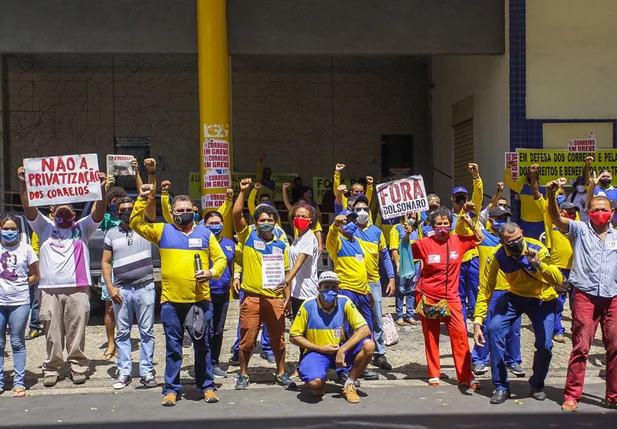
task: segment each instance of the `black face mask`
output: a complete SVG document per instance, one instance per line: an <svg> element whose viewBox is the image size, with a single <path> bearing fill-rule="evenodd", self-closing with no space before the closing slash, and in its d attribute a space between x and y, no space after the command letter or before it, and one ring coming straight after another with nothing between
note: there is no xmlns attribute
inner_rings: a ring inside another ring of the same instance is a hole
<svg viewBox="0 0 617 429"><path fill-rule="evenodd" d="M525 240L521 239L507 244L505 246L508 250L512 256L517 257L521 256L523 252L524 246L524 241Z"/></svg>
<svg viewBox="0 0 617 429"><path fill-rule="evenodd" d="M126 224L129 224L130 217L131 215L131 211L123 211L119 216L120 221Z"/></svg>
<svg viewBox="0 0 617 429"><path fill-rule="evenodd" d="M601 185L606 187L610 185L612 180L611 178L604 178L606 177L599 179L599 182Z"/></svg>
<svg viewBox="0 0 617 429"><path fill-rule="evenodd" d="M464 205L467 201L467 196L463 195L455 195L455 203L458 205Z"/></svg>
<svg viewBox="0 0 617 429"><path fill-rule="evenodd" d="M175 224L180 227L186 227L190 225L194 222L194 214L191 210L191 212L187 212L179 214L180 215L175 215L173 219Z"/></svg>

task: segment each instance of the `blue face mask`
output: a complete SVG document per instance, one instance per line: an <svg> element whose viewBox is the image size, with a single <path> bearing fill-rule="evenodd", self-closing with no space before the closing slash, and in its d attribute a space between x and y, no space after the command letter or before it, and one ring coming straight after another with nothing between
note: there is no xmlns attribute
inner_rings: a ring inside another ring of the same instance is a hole
<svg viewBox="0 0 617 429"><path fill-rule="evenodd" d="M19 237L19 231L6 230L2 230L1 233L2 240L3 240L8 243L12 243L16 241Z"/></svg>
<svg viewBox="0 0 617 429"><path fill-rule="evenodd" d="M558 205L559 205L565 201L566 200L566 196L564 195L559 195L556 197L556 201Z"/></svg>
<svg viewBox="0 0 617 429"><path fill-rule="evenodd" d="M221 233L223 230L223 224L215 224L211 225L208 225L207 227L214 235L218 237Z"/></svg>
<svg viewBox="0 0 617 429"><path fill-rule="evenodd" d="M492 227L495 232L498 232L501 226L502 226L507 222L504 220L492 220Z"/></svg>
<svg viewBox="0 0 617 429"><path fill-rule="evenodd" d="M194 222L199 223L201 219L200 214L198 213L194 213L193 219L194 217Z"/></svg>
<svg viewBox="0 0 617 429"><path fill-rule="evenodd" d="M273 232L275 225L272 223L262 223L257 225L257 231L261 233L269 234Z"/></svg>
<svg viewBox="0 0 617 429"><path fill-rule="evenodd" d="M344 224L341 226L341 230L345 233L349 235L354 235L357 230L357 224L352 222L347 222L349 223Z"/></svg>
<svg viewBox="0 0 617 429"><path fill-rule="evenodd" d="M338 294L337 291L333 290L329 290L325 291L321 291L320 294L321 298L327 303L331 303L334 302Z"/></svg>
<svg viewBox="0 0 617 429"><path fill-rule="evenodd" d="M109 212L115 215L117 212L117 204L114 203L109 206Z"/></svg>

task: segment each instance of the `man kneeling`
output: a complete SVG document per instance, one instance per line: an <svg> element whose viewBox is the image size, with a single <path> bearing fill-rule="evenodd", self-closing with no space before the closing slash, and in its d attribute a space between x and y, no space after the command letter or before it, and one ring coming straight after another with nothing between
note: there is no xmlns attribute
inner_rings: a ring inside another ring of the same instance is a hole
<svg viewBox="0 0 617 429"><path fill-rule="evenodd" d="M376 344L370 339L371 332L365 320L350 299L342 295L338 295L339 281L337 274L330 271L322 272L319 281L319 296L304 302L296 316L290 332L290 341L305 350L305 355L299 366L299 371L313 394L317 396L324 396L327 369L336 369L340 376L343 372L350 372L343 389L343 395L349 403L357 403L361 401L356 391L355 381L365 370L372 358ZM354 332L350 339L345 339L345 325L351 325Z"/></svg>

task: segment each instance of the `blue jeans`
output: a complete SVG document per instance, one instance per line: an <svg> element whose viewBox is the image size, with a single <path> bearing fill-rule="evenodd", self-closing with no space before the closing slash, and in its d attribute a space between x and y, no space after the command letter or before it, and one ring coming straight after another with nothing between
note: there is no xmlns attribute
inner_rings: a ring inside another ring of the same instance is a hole
<svg viewBox="0 0 617 429"><path fill-rule="evenodd" d="M30 309L30 304L26 304L19 306L0 306L0 390L4 390L4 356L6 337L7 323L9 327L9 332L10 342L13 354L14 370L15 374L13 387L25 387L26 352L25 341L25 331Z"/></svg>
<svg viewBox="0 0 617 429"><path fill-rule="evenodd" d="M411 278L405 278L397 277L396 279L395 304L397 320L403 317L407 319L412 319L415 313L416 287L418 276L414 276L415 280ZM401 289L412 291L404 294ZM405 305L406 312L403 315L403 305Z"/></svg>
<svg viewBox="0 0 617 429"><path fill-rule="evenodd" d="M472 315L475 308L478 293L479 279L479 261L478 257L475 257L470 260L462 263L459 278L459 296L462 306L462 314L465 321L467 320L468 312Z"/></svg>
<svg viewBox="0 0 617 429"><path fill-rule="evenodd" d="M375 282L369 282L369 286L373 300L372 310L371 314L373 323L373 336L376 347L375 348L374 356L384 355L386 352L385 343L383 333L383 322L382 318L383 314L382 301L382 286L380 281Z"/></svg>
<svg viewBox="0 0 617 429"><path fill-rule="evenodd" d="M163 394L172 393L179 394L181 388L180 379L180 372L182 365L182 358L184 329L183 325L187 314L192 305L197 305L203 310L206 321L206 329L203 337L198 340L192 337L194 352L194 369L196 384L203 394L208 390L215 390L214 378L212 370L211 355L209 344L212 326L212 305L210 301L201 301L195 304L187 303L163 303L161 307L161 319L164 330L166 342L165 384L163 388Z"/></svg>
<svg viewBox="0 0 617 429"><path fill-rule="evenodd" d="M372 294L365 295L356 293L345 289L341 289L338 294L348 297L356 307L365 320L372 334L373 332L373 327L372 306L370 305L370 301ZM347 338L349 338L353 335L353 331L347 322L345 325L345 331L347 335Z"/></svg>
<svg viewBox="0 0 617 429"><path fill-rule="evenodd" d="M563 293L558 296L557 300L557 304L555 317L554 334L552 335L561 335L565 334L565 329L562 324L562 315L564 308L565 302L568 298L568 293ZM565 277L569 279L570 270L566 269L560 269L560 270Z"/></svg>
<svg viewBox="0 0 617 429"><path fill-rule="evenodd" d="M42 324L39 317L39 312L40 294L38 286L38 282L37 282L31 286L30 297L30 319L29 328L32 329L42 330Z"/></svg>
<svg viewBox="0 0 617 429"><path fill-rule="evenodd" d="M262 333L261 338L262 352L266 355L274 355L270 345L270 339L268 331L265 323L262 323ZM236 355L239 353L240 335L240 321L238 321L237 330L237 335L236 340L233 346L233 354ZM239 294L239 301L241 305L244 297L244 292L241 290Z"/></svg>
<svg viewBox="0 0 617 429"><path fill-rule="evenodd" d="M213 366L218 366L222 346L224 329L225 326L229 303L229 293L224 294L211 294L213 309L213 332L210 341L211 357Z"/></svg>
<svg viewBox="0 0 617 429"><path fill-rule="evenodd" d="M508 389L509 385L504 357L506 337L512 326L523 314L527 314L532 324L535 335L535 349L533 364L533 374L528 382L534 389L543 389L545 380L548 373L552 355L553 342L552 342L556 304L556 300L545 301L535 298L526 298L507 292L495 303L495 312L488 328L489 338L488 342L491 358L492 381L497 389Z"/></svg>
<svg viewBox="0 0 617 429"><path fill-rule="evenodd" d="M506 336L505 355L505 363L507 367L522 363L521 349L520 344L521 322L520 316L512 325ZM489 335L487 327L490 323L494 315L496 304L501 297L507 293L507 290L495 290L488 307L487 315L482 326L482 330L486 341L489 342ZM487 365L490 363L489 356L489 348L487 343L484 347L475 345L472 351L472 365Z"/></svg>
<svg viewBox="0 0 617 429"><path fill-rule="evenodd" d="M153 374L153 364L155 344L154 327L156 293L154 282L141 287L121 286L118 293L123 300L122 304L113 303L116 325L116 340L118 360L118 370L120 376L130 376L132 368L131 352L132 348L130 336L134 316L136 318L141 340L140 348L139 373L142 377Z"/></svg>

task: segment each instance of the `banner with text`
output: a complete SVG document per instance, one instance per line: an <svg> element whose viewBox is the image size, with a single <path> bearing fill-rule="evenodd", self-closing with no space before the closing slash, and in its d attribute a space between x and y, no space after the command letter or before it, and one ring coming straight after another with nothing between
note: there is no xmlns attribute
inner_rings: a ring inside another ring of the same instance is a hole
<svg viewBox="0 0 617 429"><path fill-rule="evenodd" d="M258 192L258 196L264 193L268 193L274 201L283 201L282 194L282 187L283 183L288 182L293 184L294 179L298 176L297 173L278 173L272 175L271 179L275 182L275 195L273 196L271 190L263 186ZM232 187L234 190L234 196L239 193L241 179L246 178L251 178L253 181L253 185L256 183L257 177L256 173L250 173L234 172L232 175Z"/></svg>
<svg viewBox="0 0 617 429"><path fill-rule="evenodd" d="M193 200L199 201L201 197L201 190L200 186L201 180L201 176L200 172L189 172L189 189L188 196Z"/></svg>
<svg viewBox="0 0 617 429"><path fill-rule="evenodd" d="M107 174L115 176L134 176L136 173L132 165L134 159L133 155L126 155L108 154L106 158L107 160Z"/></svg>
<svg viewBox="0 0 617 429"><path fill-rule="evenodd" d="M49 157L24 159L25 175L30 206L45 206L90 201L97 201L102 198L101 185L99 177L99 168L97 154L54 156Z"/></svg>
<svg viewBox="0 0 617 429"><path fill-rule="evenodd" d="M422 176L416 175L403 179L389 182L377 185L377 193L381 210L381 215L383 219L390 219L402 216L408 214L420 212L428 210L428 203L426 197L426 193Z"/></svg>
<svg viewBox="0 0 617 429"><path fill-rule="evenodd" d="M568 184L572 184L578 176L582 176L585 158L589 156L594 156L595 160L591 165L591 171L600 171L607 168L613 175L617 175L617 150L598 150L594 152L571 152L567 150L531 149L517 149L518 159L519 176L525 176L529 170L530 166L534 164L539 164L540 168L540 185L544 185L553 180L564 177L568 180Z"/></svg>

